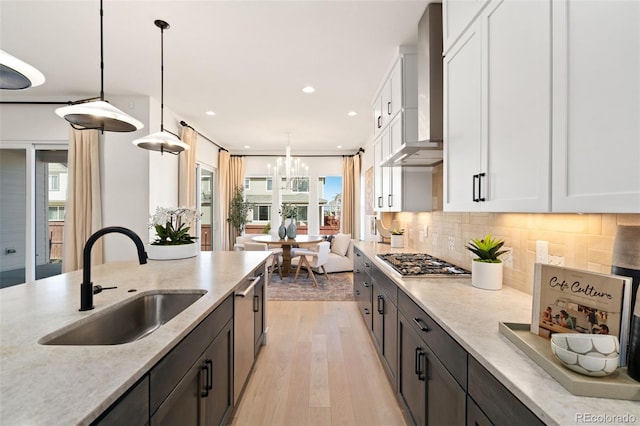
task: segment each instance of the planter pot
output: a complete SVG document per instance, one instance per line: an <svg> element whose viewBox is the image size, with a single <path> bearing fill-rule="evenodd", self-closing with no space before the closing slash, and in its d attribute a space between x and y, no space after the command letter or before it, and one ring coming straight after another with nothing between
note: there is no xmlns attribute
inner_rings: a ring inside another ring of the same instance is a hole
<svg viewBox="0 0 640 426"><path fill-rule="evenodd" d="M157 245L147 244L146 249L149 259L154 260L171 260L182 259L197 256L200 248L198 243L190 243L192 244L176 245Z"/></svg>
<svg viewBox="0 0 640 426"><path fill-rule="evenodd" d="M390 240L390 246L396 248L400 248L404 247L404 235L393 235L392 233Z"/></svg>
<svg viewBox="0 0 640 426"><path fill-rule="evenodd" d="M488 290L499 290L502 288L503 272L503 263L491 263L472 261L472 286L475 287Z"/></svg>

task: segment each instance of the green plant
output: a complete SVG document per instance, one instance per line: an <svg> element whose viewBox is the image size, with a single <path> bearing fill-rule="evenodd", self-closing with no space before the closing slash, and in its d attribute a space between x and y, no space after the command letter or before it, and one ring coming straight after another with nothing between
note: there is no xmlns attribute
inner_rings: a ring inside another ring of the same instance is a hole
<svg viewBox="0 0 640 426"><path fill-rule="evenodd" d="M504 240L494 239L492 238L491 234L487 234L483 239L472 239L467 246L464 246L478 257L474 261L489 263L501 263L502 261L498 257L509 250L504 250L500 251L500 249L504 244Z"/></svg>
<svg viewBox="0 0 640 426"><path fill-rule="evenodd" d="M267 224L265 224L262 230L262 234L269 234L271 230L271 225L269 221Z"/></svg>
<svg viewBox="0 0 640 426"><path fill-rule="evenodd" d="M283 203L280 212L281 215L284 223L284 218L297 219L298 215L298 206L295 205L291 203Z"/></svg>
<svg viewBox="0 0 640 426"><path fill-rule="evenodd" d="M156 232L156 239L150 244L155 245L181 245L194 243L197 238L189 235L190 227L186 225L200 219L201 213L196 210L183 207L172 209L157 207L155 214L150 216L150 223L149 227L153 227Z"/></svg>
<svg viewBox="0 0 640 426"><path fill-rule="evenodd" d="M241 235L249 221L248 212L254 206L250 203L245 201L244 196L244 188L242 185L238 185L232 198L229 209L229 216L227 220L236 231L236 235Z"/></svg>

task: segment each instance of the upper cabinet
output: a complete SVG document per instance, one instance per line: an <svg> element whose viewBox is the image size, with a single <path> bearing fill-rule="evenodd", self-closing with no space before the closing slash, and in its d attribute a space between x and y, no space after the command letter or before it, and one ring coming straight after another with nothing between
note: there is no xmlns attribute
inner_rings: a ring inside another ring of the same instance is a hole
<svg viewBox="0 0 640 426"><path fill-rule="evenodd" d="M442 12L443 16L443 47L445 55L456 41L461 37L463 33L471 24L478 15L482 9L488 2L488 0L452 0L443 2Z"/></svg>
<svg viewBox="0 0 640 426"><path fill-rule="evenodd" d="M553 0L553 80L554 84L553 97L553 210L560 212L640 213L640 1L592 2Z"/></svg>
<svg viewBox="0 0 640 426"><path fill-rule="evenodd" d="M541 212L640 212L640 38L633 36L640 33L640 2L585 2L570 0L492 0L483 7L478 15L447 51L444 60L445 88L444 209L450 211ZM458 0L443 4L452 7Z"/></svg>
<svg viewBox="0 0 640 426"><path fill-rule="evenodd" d="M445 57L444 63L445 83L445 210L521 211L536 212L549 211L550 203L550 136L551 80L550 71L551 58L550 1L518 1L500 0L491 2Z"/></svg>
<svg viewBox="0 0 640 426"><path fill-rule="evenodd" d="M373 106L375 131L374 154L374 210L391 212L408 211L430 211L432 202L431 190L432 176L432 168L385 167L381 164L406 141L417 141L418 136L417 107L417 61L415 47L401 46L399 57L395 60L383 83L380 91L376 97Z"/></svg>

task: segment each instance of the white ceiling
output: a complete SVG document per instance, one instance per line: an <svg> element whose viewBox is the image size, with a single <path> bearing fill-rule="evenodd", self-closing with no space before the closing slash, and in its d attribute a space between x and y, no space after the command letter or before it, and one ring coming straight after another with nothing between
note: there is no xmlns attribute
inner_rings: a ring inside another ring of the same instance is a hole
<svg viewBox="0 0 640 426"><path fill-rule="evenodd" d="M160 100L160 31L152 22L161 18L172 26L164 34L164 104L203 134L235 153L246 152L245 145L250 145L250 152L283 152L290 131L292 153L353 153L367 142L372 132L371 102L400 45L416 43L418 23L428 0L332 1L272 1L104 0L104 87L106 98L117 95L148 95ZM1 91L2 100L74 100L97 96L100 89L99 0L58 1L0 0L0 48L38 68L47 78L43 86L19 92ZM307 95L300 90L306 85L313 85L317 92ZM207 110L215 110L215 117L204 115ZM357 117L347 117L348 111L357 111Z"/></svg>

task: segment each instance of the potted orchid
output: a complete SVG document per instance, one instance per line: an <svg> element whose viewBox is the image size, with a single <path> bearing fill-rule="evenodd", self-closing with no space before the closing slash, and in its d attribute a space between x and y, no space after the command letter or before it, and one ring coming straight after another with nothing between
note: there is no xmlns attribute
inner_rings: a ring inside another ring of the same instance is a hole
<svg viewBox="0 0 640 426"><path fill-rule="evenodd" d="M161 260L178 259L196 256L200 248L196 243L197 237L190 235L191 224L196 222L201 218L201 213L194 209L184 207L174 208L157 207L156 212L150 216L149 227L154 229L156 234L155 238L148 246L147 251L150 259Z"/></svg>

